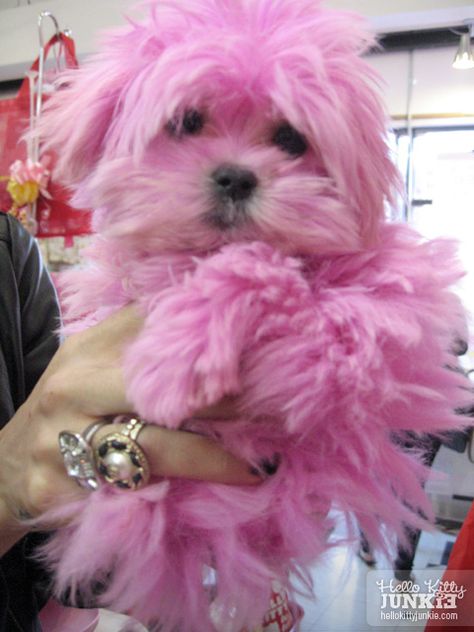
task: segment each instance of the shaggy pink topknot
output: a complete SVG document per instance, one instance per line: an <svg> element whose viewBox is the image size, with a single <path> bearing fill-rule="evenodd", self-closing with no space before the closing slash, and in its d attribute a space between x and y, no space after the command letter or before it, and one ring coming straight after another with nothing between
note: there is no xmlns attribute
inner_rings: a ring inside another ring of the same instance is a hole
<svg viewBox="0 0 474 632"><path fill-rule="evenodd" d="M149 2L150 18L143 24L133 23L109 35L100 52L79 70L66 73L40 127L46 145L59 153L58 173L73 190L78 207L93 206L97 236L89 253L90 267L71 273L65 281L67 332L84 328L135 300L147 316L143 332L127 351L124 366L129 396L139 414L154 423L177 428L197 410L229 394L238 396L241 417L235 423L187 421L187 428L215 436L232 452L254 465L278 455L281 467L259 487L234 487L187 480L159 480L135 494L105 488L55 513L72 521L52 538L45 551L56 572L56 590L87 599L101 583L100 603L148 622L159 621L163 632L239 631L260 622L268 605L271 579L277 579L292 592L293 572L307 578L306 571L328 547L331 505L357 521L370 539L382 546L386 532L403 536L403 525L423 526L431 510L421 485L427 474L415 456L400 448L408 430L415 436L457 428L461 423L453 411L467 399L464 378L450 369L452 337L462 330L462 316L450 287L460 276L452 244L423 241L409 228L384 223L384 205L399 183L385 140L386 120L377 89L377 76L360 56L373 42L361 17L328 10L317 0L166 0ZM215 191L215 169L230 166L253 173L258 186L246 202L222 201ZM216 571L217 582L212 591L203 579L207 568ZM296 145L281 142L282 130L291 134ZM195 120L189 131L184 122L187 116Z"/></svg>

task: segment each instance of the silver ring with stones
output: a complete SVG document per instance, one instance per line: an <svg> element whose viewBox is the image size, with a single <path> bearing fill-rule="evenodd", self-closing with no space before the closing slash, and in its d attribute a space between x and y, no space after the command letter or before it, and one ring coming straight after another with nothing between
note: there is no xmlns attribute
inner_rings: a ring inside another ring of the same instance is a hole
<svg viewBox="0 0 474 632"><path fill-rule="evenodd" d="M97 470L107 483L123 490L136 490L146 485L150 476L150 468L145 454L137 441L139 433L147 424L134 416L128 420L125 429L103 436L94 451L95 461Z"/></svg>
<svg viewBox="0 0 474 632"><path fill-rule="evenodd" d="M93 450L91 446L91 442L94 435L107 422L101 421L89 425L82 434L65 431L60 432L58 437L60 449L68 476L74 479L78 485L85 489L95 491L99 488L100 484L95 465Z"/></svg>

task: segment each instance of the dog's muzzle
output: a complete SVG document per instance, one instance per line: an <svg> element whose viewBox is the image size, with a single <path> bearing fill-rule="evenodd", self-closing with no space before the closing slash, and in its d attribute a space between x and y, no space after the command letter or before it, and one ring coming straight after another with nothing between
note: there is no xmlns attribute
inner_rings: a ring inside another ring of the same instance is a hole
<svg viewBox="0 0 474 632"><path fill-rule="evenodd" d="M205 216L208 220L217 227L223 229L236 227L246 219L247 203L253 195L258 185L258 180L255 174L251 171L235 165L226 165L219 166L211 175L212 194L215 201L214 208Z"/></svg>

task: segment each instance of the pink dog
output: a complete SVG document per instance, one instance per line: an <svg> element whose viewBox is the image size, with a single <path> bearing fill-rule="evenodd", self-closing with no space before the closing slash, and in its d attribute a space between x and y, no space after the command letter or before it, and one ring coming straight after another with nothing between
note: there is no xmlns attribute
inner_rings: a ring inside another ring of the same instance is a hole
<svg viewBox="0 0 474 632"><path fill-rule="evenodd" d="M461 316L449 287L460 275L450 243L424 242L408 228L385 223L384 204L399 184L384 137L386 122L373 71L360 56L373 43L360 17L323 9L317 0L165 0L149 2L151 15L146 24L132 24L108 37L100 53L81 69L67 73L63 87L51 101L42 131L47 147L59 151L59 176L74 189L76 205L94 207L97 236L90 252L90 267L69 277L66 317L69 330L86 327L134 300L148 317L142 335L129 349L124 366L129 396L143 419L176 429L197 410L229 394L237 395L242 418L235 423L214 423L212 432L230 451L256 465L263 459L280 461L278 472L256 488L237 488L187 480L159 480L135 493L104 488L62 511L73 520L50 541L47 554L56 571L58 594L69 587L87 597L97 580L104 583L99 602L148 622L159 620L162 631L211 632L210 595L202 579L207 567L217 571L212 610L221 630L233 632L260 622L268 606L272 578L292 591L290 572L301 574L328 548L331 504L356 520L375 543L383 543L385 530L402 534L403 524L420 525L431 512L421 486L425 469L394 442L407 431L435 433L460 426L453 409L463 403L463 378L444 367L453 362L449 350ZM210 428L188 420L188 427L205 433Z"/></svg>

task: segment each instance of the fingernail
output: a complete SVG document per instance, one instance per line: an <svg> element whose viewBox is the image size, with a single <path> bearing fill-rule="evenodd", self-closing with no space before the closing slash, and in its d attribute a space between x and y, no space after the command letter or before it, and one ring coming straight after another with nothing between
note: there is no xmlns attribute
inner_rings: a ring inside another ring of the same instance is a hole
<svg viewBox="0 0 474 632"><path fill-rule="evenodd" d="M260 460L257 467L252 466L249 470L250 473L255 476L259 476L261 478L265 478L274 475L278 470L281 461L281 457L279 454L275 454L271 459L264 459Z"/></svg>
<svg viewBox="0 0 474 632"><path fill-rule="evenodd" d="M265 459L261 460L259 464L262 470L269 476L273 476L278 470L281 460L281 456L278 454L274 454L271 460L269 459Z"/></svg>

